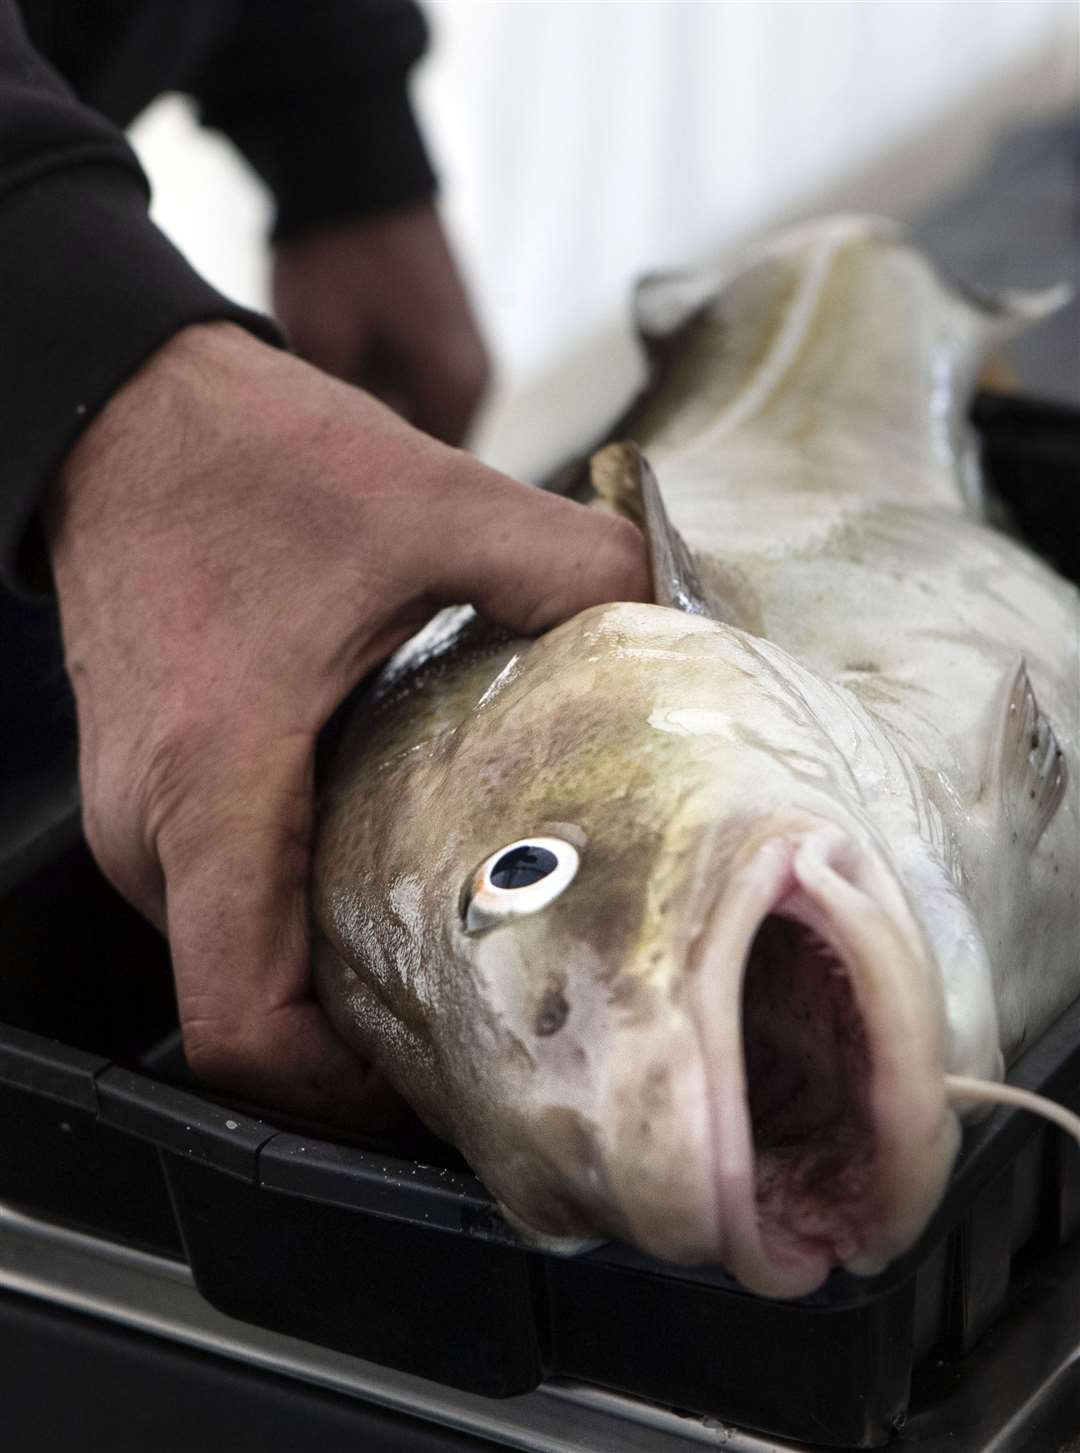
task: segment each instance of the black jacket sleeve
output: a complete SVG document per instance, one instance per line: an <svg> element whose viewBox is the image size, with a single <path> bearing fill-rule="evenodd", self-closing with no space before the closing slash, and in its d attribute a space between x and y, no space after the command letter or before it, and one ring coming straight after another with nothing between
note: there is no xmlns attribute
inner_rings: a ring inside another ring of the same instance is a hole
<svg viewBox="0 0 1080 1453"><path fill-rule="evenodd" d="M225 131L267 183L279 206L273 239L282 242L309 228L331 225L389 210L431 197L436 182L405 91L408 73L426 46L427 26L413 0L324 0L286 3L246 0L228 39L190 89L201 103L203 122Z"/></svg>
<svg viewBox="0 0 1080 1453"><path fill-rule="evenodd" d="M16 584L16 558L33 512L60 461L87 424L115 392L160 345L185 325L214 320L236 321L271 342L281 341L271 322L230 303L202 280L148 219L148 185L121 133L95 112L85 109L30 45L12 0L0 0L0 576Z"/></svg>

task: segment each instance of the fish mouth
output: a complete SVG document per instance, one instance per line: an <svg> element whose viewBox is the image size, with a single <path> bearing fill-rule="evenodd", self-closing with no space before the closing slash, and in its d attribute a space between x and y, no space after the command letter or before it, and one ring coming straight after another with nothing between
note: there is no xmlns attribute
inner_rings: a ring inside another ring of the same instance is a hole
<svg viewBox="0 0 1080 1453"><path fill-rule="evenodd" d="M720 1260L747 1288L765 1295L794 1298L815 1290L837 1266L863 1275L878 1271L914 1241L940 1196L955 1154L959 1133L944 1092L943 1008L924 943L896 880L874 855L833 824L805 819L768 832L743 857L691 954L709 1106L706 1119L712 1175L703 1200L699 1260Z"/></svg>

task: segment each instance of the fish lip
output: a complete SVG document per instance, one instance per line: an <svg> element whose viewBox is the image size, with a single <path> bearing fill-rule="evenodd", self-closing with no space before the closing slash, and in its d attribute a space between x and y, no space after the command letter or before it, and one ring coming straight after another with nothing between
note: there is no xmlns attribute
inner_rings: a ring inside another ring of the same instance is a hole
<svg viewBox="0 0 1080 1453"><path fill-rule="evenodd" d="M705 1256L723 1262L749 1289L771 1296L798 1297L817 1289L837 1265L862 1275L879 1269L913 1242L941 1192L957 1143L956 1118L949 1113L944 1088L943 1014L934 1015L931 963L895 878L873 852L836 824L800 811L761 825L692 947L690 959L710 1109L712 1167L711 1250ZM866 1190L857 1208L862 1227L858 1245L840 1248L831 1240L800 1233L786 1241L762 1222L757 1205L757 1165L747 1092L742 997L752 944L762 924L771 914L804 923L831 948L846 970L870 1049L868 1096L875 1147ZM882 945L905 961L899 974L896 957L880 964Z"/></svg>

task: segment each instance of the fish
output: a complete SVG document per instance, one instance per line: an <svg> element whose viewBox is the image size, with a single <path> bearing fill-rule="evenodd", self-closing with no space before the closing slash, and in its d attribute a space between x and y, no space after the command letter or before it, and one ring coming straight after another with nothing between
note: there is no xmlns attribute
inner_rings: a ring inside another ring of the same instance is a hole
<svg viewBox="0 0 1080 1453"><path fill-rule="evenodd" d="M1080 596L1018 540L988 524L967 405L984 358L1065 300L1060 290L986 295L950 280L889 220L844 215L801 224L755 247L722 277L646 278L635 303L651 381L615 439L591 458L593 504L636 520L649 541L655 601L599 604L534 640L510 636L464 608L447 611L397 653L357 701L320 790L313 895L318 995L336 1029L470 1165L529 1243L563 1250L615 1238L671 1264L721 1264L751 1292L782 1299L810 1294L837 1268L871 1276L912 1246L943 1195L963 1132L1018 1055L1080 992Z"/></svg>

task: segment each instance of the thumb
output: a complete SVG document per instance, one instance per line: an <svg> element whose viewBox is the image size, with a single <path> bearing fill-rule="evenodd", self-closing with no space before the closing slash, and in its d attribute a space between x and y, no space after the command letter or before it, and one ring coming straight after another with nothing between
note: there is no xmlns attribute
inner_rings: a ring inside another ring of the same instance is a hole
<svg viewBox="0 0 1080 1453"><path fill-rule="evenodd" d="M186 1055L195 1075L246 1099L277 1105L313 1118L376 1128L398 1102L380 1077L337 1037L313 996L310 977L308 887L312 816L312 739L302 733L248 747L245 753L204 751L192 766L191 791L179 784L169 817L155 839L166 882L168 928Z"/></svg>
<svg viewBox="0 0 1080 1453"><path fill-rule="evenodd" d="M528 634L539 632L593 605L609 601L652 599L651 579L643 536L630 521L514 481L463 456L470 466L461 479L432 499L423 533L424 567L431 590L443 599L471 603L488 618Z"/></svg>

